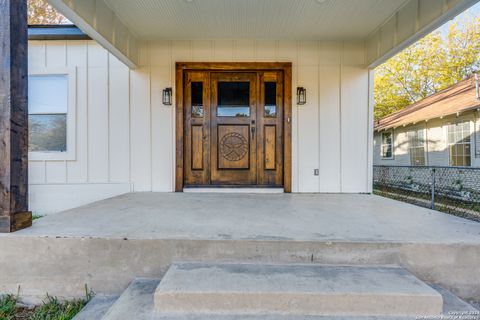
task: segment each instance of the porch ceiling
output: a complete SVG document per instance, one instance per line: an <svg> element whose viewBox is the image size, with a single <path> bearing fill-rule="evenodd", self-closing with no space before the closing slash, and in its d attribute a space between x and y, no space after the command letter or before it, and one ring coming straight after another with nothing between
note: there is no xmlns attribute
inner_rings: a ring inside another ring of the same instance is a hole
<svg viewBox="0 0 480 320"><path fill-rule="evenodd" d="M208 38L239 39L254 38L310 40L329 39L364 39L397 10L407 2L407 0L343 0L339 1L327 0L254 0L234 1L228 0L142 0L135 1L127 0L105 0L106 4L112 9L130 30L140 38L148 40L161 39L203 39Z"/></svg>
<svg viewBox="0 0 480 320"><path fill-rule="evenodd" d="M359 40L365 42L366 66L374 67L480 0L135 0L47 0L57 9L86 33L101 44L130 67L137 67L139 60L139 44L144 41L160 39L281 39L310 40Z"/></svg>

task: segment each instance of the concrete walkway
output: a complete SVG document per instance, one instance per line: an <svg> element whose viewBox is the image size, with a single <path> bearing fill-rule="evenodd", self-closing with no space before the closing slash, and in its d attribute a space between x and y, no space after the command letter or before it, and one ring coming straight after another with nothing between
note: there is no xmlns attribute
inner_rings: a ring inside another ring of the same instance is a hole
<svg viewBox="0 0 480 320"><path fill-rule="evenodd" d="M131 193L67 211L47 216L35 221L33 227L10 235L2 234L0 237L37 236L148 239L255 240L370 242L435 243L450 244L459 243L480 244L480 223L474 222L435 211L373 195L355 194L198 194L176 193Z"/></svg>

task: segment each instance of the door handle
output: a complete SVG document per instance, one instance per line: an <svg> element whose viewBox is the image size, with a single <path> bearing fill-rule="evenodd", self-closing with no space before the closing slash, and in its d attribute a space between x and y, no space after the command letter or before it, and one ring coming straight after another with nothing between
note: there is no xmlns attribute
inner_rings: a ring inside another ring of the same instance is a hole
<svg viewBox="0 0 480 320"><path fill-rule="evenodd" d="M251 128L251 135L252 141L254 139L255 133L255 128L253 125Z"/></svg>

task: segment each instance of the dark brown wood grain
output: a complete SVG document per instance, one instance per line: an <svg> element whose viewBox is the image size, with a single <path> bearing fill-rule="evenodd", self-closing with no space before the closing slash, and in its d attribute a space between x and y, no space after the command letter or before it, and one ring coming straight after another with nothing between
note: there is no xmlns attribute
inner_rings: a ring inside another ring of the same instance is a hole
<svg viewBox="0 0 480 320"><path fill-rule="evenodd" d="M32 222L31 214L28 210L28 108L27 104L28 72L28 61L27 57L28 41L27 8L26 0L0 0L0 7L0 142L0 232L12 232L30 226Z"/></svg>
<svg viewBox="0 0 480 320"><path fill-rule="evenodd" d="M284 102L283 77L284 71L273 71L259 72L260 83L259 90L260 94L259 109L259 114L262 114L258 118L259 134L258 154L257 158L258 176L258 185L279 187L284 186L284 159L283 155L284 143L283 135L284 117ZM265 84L269 82L275 83L276 89L276 113L274 117L269 117L265 116Z"/></svg>
<svg viewBox="0 0 480 320"><path fill-rule="evenodd" d="M238 185L283 186L286 193L291 191L291 63L286 62L276 63L271 62L263 63L242 62L228 63L176 62L176 166L175 191L182 191L184 186L217 185ZM253 85L251 97L255 98L251 103L251 112L250 117L243 118L222 119L216 116L215 106L216 86L213 79L217 79L226 75L235 78L243 78L252 73L253 80L249 80ZM218 132L236 131L243 136L247 135L244 127L248 129L249 135L249 154L248 168L246 163L225 163L218 160ZM189 95L190 88L187 79L193 74L206 74L204 88L209 86L208 106L204 106L205 116L204 121L191 116L191 101ZM264 94L262 86L265 80L277 82L277 117L264 117ZM194 148L199 149L199 140L192 135L198 134L198 127L193 134L192 128L199 125L203 127L204 143L203 154L195 154ZM203 158L203 167L200 167L200 158ZM203 175L207 173L208 179ZM255 131L252 135L252 127Z"/></svg>
<svg viewBox="0 0 480 320"><path fill-rule="evenodd" d="M283 90L284 94L284 113L283 120L284 118L283 127L283 141L284 148L283 152L284 174L284 192L291 193L292 189L292 120L292 67L290 63L283 68L283 74L284 86Z"/></svg>
<svg viewBox="0 0 480 320"><path fill-rule="evenodd" d="M184 120L183 113L184 115L183 92L184 78L183 69L179 68L179 64L177 62L176 69L176 85L174 89L175 91L175 103L176 107L175 112L175 132L176 148L175 165L176 169L175 178L175 192L183 192L184 170Z"/></svg>
<svg viewBox="0 0 480 320"><path fill-rule="evenodd" d="M191 166L192 170L204 170L204 153L205 153L203 144L204 138L204 130L203 125L192 125L191 129L191 151L192 157Z"/></svg>
<svg viewBox="0 0 480 320"><path fill-rule="evenodd" d="M211 183L215 185L256 185L256 146L257 142L256 135L256 127L255 123L257 106L256 73L248 72L239 73L237 72L215 72L211 74L211 125L210 129L211 135L211 150L210 154L211 164ZM250 115L247 117L217 117L217 111L218 104L217 95L218 82L248 82L250 85ZM226 159L224 149L221 148L223 138L230 134L236 135L245 141L246 149L245 155L237 161L231 161Z"/></svg>
<svg viewBox="0 0 480 320"><path fill-rule="evenodd" d="M210 142L210 121L209 112L210 108L209 93L209 78L207 72L197 71L192 71L184 73L184 93L183 102L184 108L183 112L184 122L184 171L183 169L184 176L183 183L186 185L208 185L210 180L210 160L209 156ZM203 113L201 117L192 113L192 95L191 97L192 85L195 82L202 84L202 101Z"/></svg>
<svg viewBox="0 0 480 320"><path fill-rule="evenodd" d="M287 68L291 68L291 62L177 62L176 65L177 69L186 70L199 70L222 71L245 71L268 70L283 70Z"/></svg>
<svg viewBox="0 0 480 320"><path fill-rule="evenodd" d="M265 152L264 160L264 164L265 170L275 170L276 166L276 136L277 138L276 131L276 125L268 125L264 127L264 154Z"/></svg>

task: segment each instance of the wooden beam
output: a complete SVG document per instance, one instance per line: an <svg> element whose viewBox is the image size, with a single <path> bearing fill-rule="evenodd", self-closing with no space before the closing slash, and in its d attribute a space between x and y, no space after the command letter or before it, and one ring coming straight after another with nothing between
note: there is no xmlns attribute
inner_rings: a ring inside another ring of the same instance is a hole
<svg viewBox="0 0 480 320"><path fill-rule="evenodd" d="M0 144L0 232L12 232L32 225L32 216L28 209L28 111L27 98L28 76L28 61L27 57L28 39L27 10L27 0L0 0Z"/></svg>

